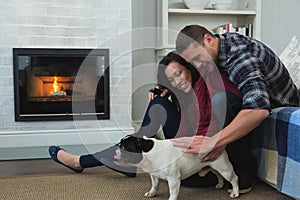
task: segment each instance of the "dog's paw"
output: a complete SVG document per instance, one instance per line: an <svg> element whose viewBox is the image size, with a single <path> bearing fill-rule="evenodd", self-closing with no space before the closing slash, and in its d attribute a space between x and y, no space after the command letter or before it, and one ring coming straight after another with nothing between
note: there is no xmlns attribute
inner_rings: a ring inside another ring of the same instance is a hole
<svg viewBox="0 0 300 200"><path fill-rule="evenodd" d="M200 177L204 177L210 170L211 172L211 168L207 167L203 168L198 172L198 173Z"/></svg>
<svg viewBox="0 0 300 200"><path fill-rule="evenodd" d="M222 189L224 186L224 181L223 177L218 174L217 176L218 182L218 184L214 187L217 189Z"/></svg>
<svg viewBox="0 0 300 200"><path fill-rule="evenodd" d="M146 192L144 196L150 198L151 198L156 196L156 192L155 191L151 191L151 190L147 192Z"/></svg>
<svg viewBox="0 0 300 200"><path fill-rule="evenodd" d="M239 197L239 193L237 191L237 193L233 191L230 193L230 197L233 198L238 198Z"/></svg>
<svg viewBox="0 0 300 200"><path fill-rule="evenodd" d="M223 182L219 182L215 187L217 189L222 189L224 186L224 180Z"/></svg>

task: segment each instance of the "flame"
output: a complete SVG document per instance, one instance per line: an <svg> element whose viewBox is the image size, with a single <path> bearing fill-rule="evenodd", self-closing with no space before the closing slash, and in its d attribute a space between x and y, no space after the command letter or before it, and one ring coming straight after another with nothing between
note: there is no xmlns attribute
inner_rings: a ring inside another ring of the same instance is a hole
<svg viewBox="0 0 300 200"><path fill-rule="evenodd" d="M58 88L59 88L57 80L58 79L55 75L54 80L52 87L53 85L53 92L58 92Z"/></svg>

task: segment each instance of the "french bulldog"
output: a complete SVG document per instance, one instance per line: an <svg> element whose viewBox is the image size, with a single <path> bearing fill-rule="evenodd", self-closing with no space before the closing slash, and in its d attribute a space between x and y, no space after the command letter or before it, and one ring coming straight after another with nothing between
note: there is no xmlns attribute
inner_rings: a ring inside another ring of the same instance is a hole
<svg viewBox="0 0 300 200"><path fill-rule="evenodd" d="M198 172L203 176L209 171L209 167L214 170L212 172L217 171L218 185L217 183L216 188L222 188L224 184L224 180L223 177L232 184L232 191L229 196L232 198L236 198L239 196L238 177L235 173L225 150L218 158L218 159L212 162L204 162L203 164L197 154L186 154L182 152L182 148L174 147L170 140L159 140L152 138L142 138L129 135L122 139L117 145L117 149L115 155L115 164L122 166L135 166L150 174L152 186L150 190L144 194L147 197L152 197L156 196L158 189L159 179L167 180L169 187L169 194L170 192L169 200L176 200L179 192L181 181Z"/></svg>

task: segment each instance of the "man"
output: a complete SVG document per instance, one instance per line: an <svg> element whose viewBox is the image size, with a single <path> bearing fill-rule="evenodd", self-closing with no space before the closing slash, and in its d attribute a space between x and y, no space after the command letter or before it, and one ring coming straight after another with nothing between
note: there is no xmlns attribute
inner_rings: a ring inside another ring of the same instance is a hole
<svg viewBox="0 0 300 200"><path fill-rule="evenodd" d="M202 155L206 155L202 160L203 162L215 160L226 147L229 157L240 179L239 184L244 193L251 191L256 175L256 165L250 160L247 168L247 158L243 155L243 151L247 152L247 134L249 133L268 117L271 112L272 108L283 106L299 106L299 99L297 89L293 82L284 65L271 49L262 43L254 39L234 33L227 33L220 35L214 35L204 27L197 25L190 25L182 29L178 35L176 41L176 51L184 58L200 70L208 70L213 66L217 66L220 72L225 73L228 78L237 86L242 97L242 102L241 109L229 124L225 125L223 129L210 138L200 136L176 138L172 140L175 146L181 147L185 148L184 152L189 153L197 153Z"/></svg>

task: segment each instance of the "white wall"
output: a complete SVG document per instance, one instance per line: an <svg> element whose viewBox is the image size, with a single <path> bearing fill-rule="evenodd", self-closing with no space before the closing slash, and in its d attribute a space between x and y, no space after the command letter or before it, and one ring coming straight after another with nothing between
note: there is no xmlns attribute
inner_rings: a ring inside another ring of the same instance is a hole
<svg viewBox="0 0 300 200"><path fill-rule="evenodd" d="M279 55L287 45L293 35L298 35L300 38L300 27L299 23L300 17L300 0L262 0L262 25L261 29L262 31L261 36L261 40L268 45Z"/></svg>
<svg viewBox="0 0 300 200"><path fill-rule="evenodd" d="M79 145L85 142L103 144L116 141L118 134L127 134L127 130L132 131L131 122L131 99L132 79L131 75L132 63L131 20L131 0L8 0L0 0L0 113L0 158L17 158L19 155L11 155L3 149L45 147L50 144L65 145ZM54 48L110 48L110 72L111 120L69 121L41 122L15 122L14 118L13 73L12 51L13 47ZM37 157L41 155L39 151L26 156ZM44 150L43 155L48 154Z"/></svg>
<svg viewBox="0 0 300 200"><path fill-rule="evenodd" d="M156 34L155 29L157 22L157 17L156 0L132 0L132 25L134 30L133 37L133 72L132 77L133 85L132 104L133 102L132 118L134 122L138 122L142 121L144 114L148 104L148 90L154 86L156 82L156 72L157 68L156 61L155 49L154 49L156 42Z"/></svg>

